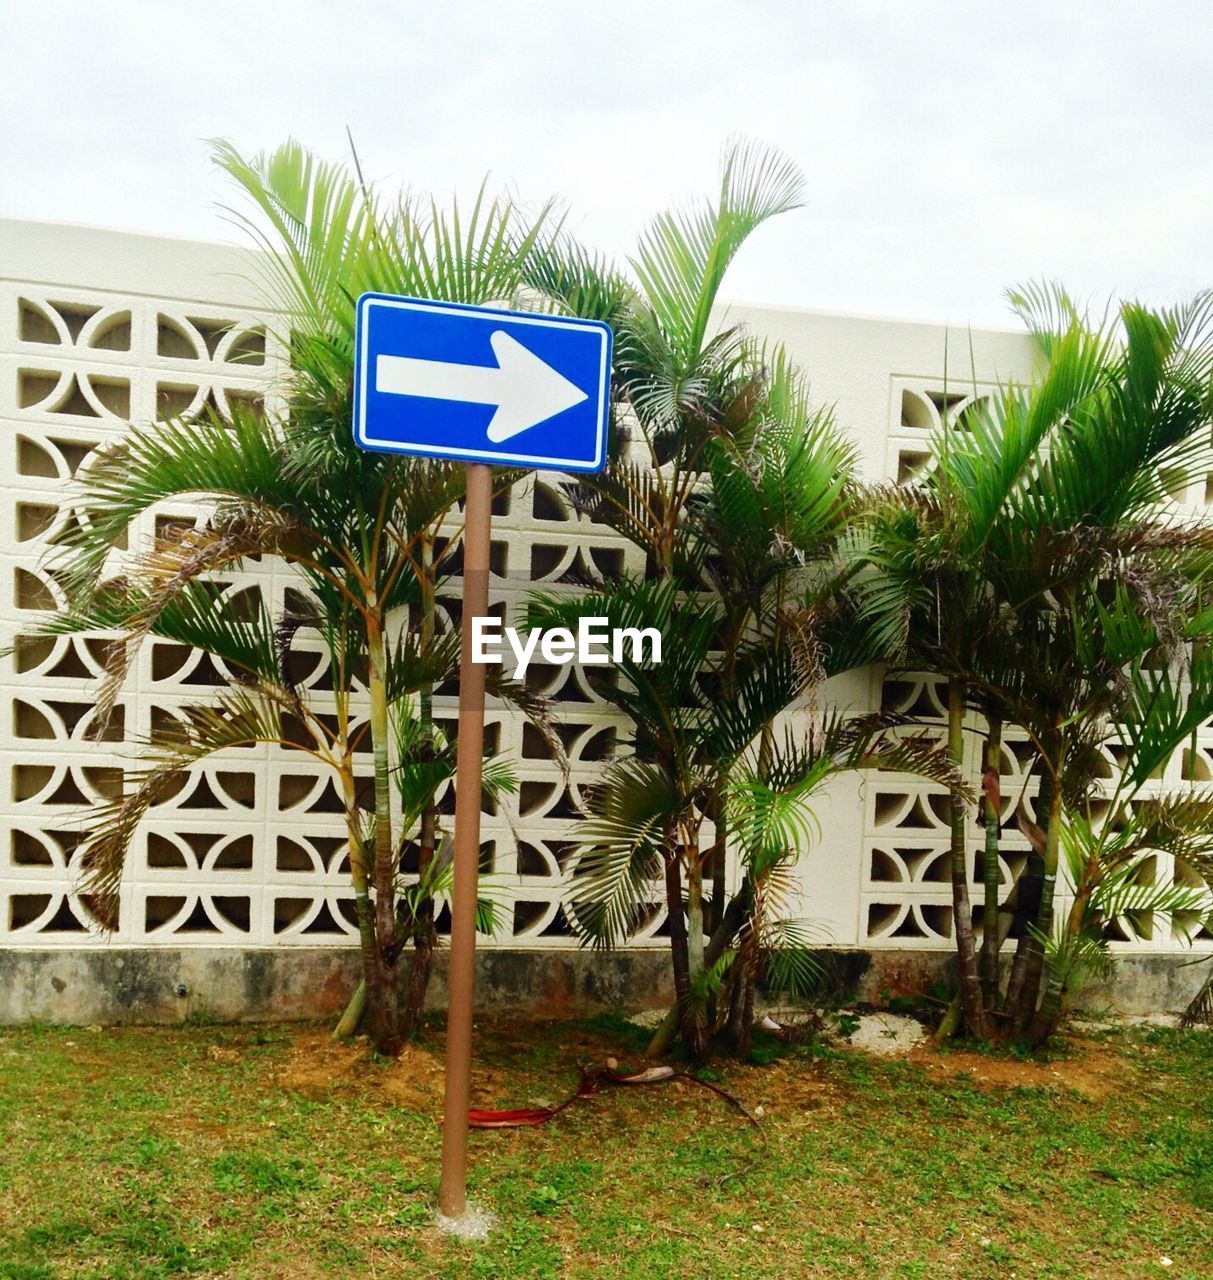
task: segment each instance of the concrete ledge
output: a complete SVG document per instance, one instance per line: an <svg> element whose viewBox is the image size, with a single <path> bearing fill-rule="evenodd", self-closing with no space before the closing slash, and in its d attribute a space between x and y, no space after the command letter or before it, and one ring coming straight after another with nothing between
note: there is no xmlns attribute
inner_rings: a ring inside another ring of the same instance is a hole
<svg viewBox="0 0 1213 1280"><path fill-rule="evenodd" d="M116 949L0 951L0 1026L39 1022L70 1025L180 1022L196 1018L224 1021L282 1021L333 1017L341 1010L358 980L358 955L353 949ZM564 1017L611 1009L634 1010L667 1006L673 994L667 953L662 949L620 952L485 950L477 956L477 995L479 1007ZM1190 964L1193 954L1122 956L1112 984L1094 983L1079 993L1075 1007L1133 1015L1173 1013L1183 1009L1204 980L1206 966ZM831 971L834 996L880 1004L888 997L921 994L938 982L954 982L954 957L947 952L838 950L820 953ZM445 1007L446 956L437 955L429 1006Z"/></svg>
<svg viewBox="0 0 1213 1280"><path fill-rule="evenodd" d="M149 1023L171 1024L197 1018L224 1021L278 1021L336 1017L359 980L359 956L353 949L113 949L99 950L50 949L0 952L0 1026L37 1022L71 1025ZM562 1016L611 1008L634 1009L664 1004L672 995L667 952L660 950L603 954L581 951L483 951L477 955L477 995L482 1006ZM446 953L437 954L428 1005L443 1009L446 999Z"/></svg>
<svg viewBox="0 0 1213 1280"><path fill-rule="evenodd" d="M1180 1014L1202 985L1213 957L1207 950L1202 952L1117 955L1115 971L1109 981L1090 979L1070 996L1070 1005L1074 1010L1128 1016ZM872 951L826 952L848 957L850 987L858 1000L881 1005L888 997L922 994L941 981L951 990L956 986L956 960L953 952L901 951ZM1208 963L1192 963L1203 957Z"/></svg>

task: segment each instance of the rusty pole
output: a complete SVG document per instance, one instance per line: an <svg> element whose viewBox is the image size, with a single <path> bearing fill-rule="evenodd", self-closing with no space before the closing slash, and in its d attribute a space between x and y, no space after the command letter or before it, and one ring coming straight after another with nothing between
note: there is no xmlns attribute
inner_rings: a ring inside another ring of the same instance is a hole
<svg viewBox="0 0 1213 1280"><path fill-rule="evenodd" d="M466 1184L477 894L480 836L485 696L485 666L471 662L472 619L487 615L492 487L491 468L485 464L468 464L463 545L462 617L455 794L455 811L443 1141L439 1195L440 1212L447 1218L461 1218L466 1210Z"/></svg>

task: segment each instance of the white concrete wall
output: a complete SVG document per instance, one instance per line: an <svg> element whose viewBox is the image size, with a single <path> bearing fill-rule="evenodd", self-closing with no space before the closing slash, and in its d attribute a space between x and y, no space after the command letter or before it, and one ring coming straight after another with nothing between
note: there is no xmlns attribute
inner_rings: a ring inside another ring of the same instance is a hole
<svg viewBox="0 0 1213 1280"><path fill-rule="evenodd" d="M111 938L99 933L74 891L73 847L90 801L111 793L155 719L203 693L217 675L195 655L158 643L146 646L124 696L112 741L89 737L90 711L104 649L90 638L28 639L58 595L42 560L48 537L79 514L72 478L97 445L119 437L127 420L150 421L231 397L263 395L280 364L272 336L259 363L249 363L266 325L255 284L255 255L232 247L71 226L0 221L0 558L0 619L17 652L0 664L0 948L349 946L354 938L340 819L321 771L263 747L206 763L186 790L148 817L133 847L124 884L121 926ZM736 304L721 316L785 344L808 372L817 400L836 405L838 420L860 447L865 477L903 479L922 463L930 428L1000 381L1022 379L1036 357L1023 334ZM843 780L821 804L822 837L803 861L803 908L825 943L938 951L950 945L946 812L930 786L884 775ZM488 717L499 749L518 761L522 790L486 822L498 890L512 905L490 946L539 948L576 946L561 910L562 877L581 787L600 771L600 747L619 721L570 668L550 670L545 690L556 698L578 691L561 712L575 733L569 786L517 718L497 708ZM530 579L553 583L583 555L619 544L571 511L543 479L519 485L493 533L508 574L493 583L497 599L516 600ZM912 680L885 687L876 673L863 671L835 683L834 699L858 709L878 704L937 707L930 685ZM282 566L262 565L225 577L231 591L256 590L274 607L293 578ZM1153 953L1181 945L1159 921L1123 946ZM1021 764L1010 747L1005 765L1007 794L1016 794ZM662 945L658 912L633 945ZM1009 835L1004 873L1008 879L1025 848ZM455 703L447 699L438 712L453 719Z"/></svg>

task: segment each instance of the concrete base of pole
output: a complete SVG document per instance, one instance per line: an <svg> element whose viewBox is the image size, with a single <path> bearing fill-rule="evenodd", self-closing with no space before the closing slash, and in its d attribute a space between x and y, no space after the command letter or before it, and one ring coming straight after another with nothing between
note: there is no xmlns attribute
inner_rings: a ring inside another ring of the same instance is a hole
<svg viewBox="0 0 1213 1280"><path fill-rule="evenodd" d="M435 1219L437 1227L442 1234L464 1241L479 1242L487 1239L496 1221L493 1214L476 1206L473 1202L468 1201L463 1214L458 1217L449 1217L439 1212Z"/></svg>

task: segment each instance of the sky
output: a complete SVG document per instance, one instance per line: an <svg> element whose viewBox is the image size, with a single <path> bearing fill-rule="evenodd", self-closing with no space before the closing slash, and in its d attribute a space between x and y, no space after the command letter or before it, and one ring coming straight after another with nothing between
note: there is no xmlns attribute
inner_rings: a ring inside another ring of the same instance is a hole
<svg viewBox="0 0 1213 1280"><path fill-rule="evenodd" d="M190 237L239 239L217 208L233 195L208 162L205 139L222 136L251 153L293 136L327 157L348 157L347 125L368 175L384 188L469 193L485 175L527 202L563 197L578 236L623 260L653 212L712 191L723 141L741 134L781 147L806 172L806 206L759 229L736 262L722 291L729 299L958 323L1010 324L1002 290L1031 278L1055 277L1081 297L1135 296L1166 303L1213 283L1213 0L1016 0L1012 3L717 0L545 0L399 0L209 0L204 4L174 0L5 0L0 66L0 216L87 223Z"/></svg>

